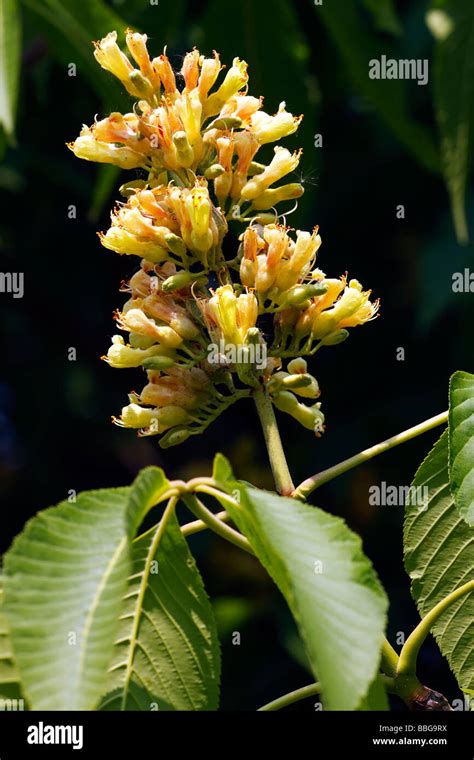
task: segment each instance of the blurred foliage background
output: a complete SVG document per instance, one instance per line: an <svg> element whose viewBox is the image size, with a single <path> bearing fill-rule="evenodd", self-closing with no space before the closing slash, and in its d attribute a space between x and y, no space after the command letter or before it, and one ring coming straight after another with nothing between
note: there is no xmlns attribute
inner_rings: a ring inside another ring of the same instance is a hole
<svg viewBox="0 0 474 760"><path fill-rule="evenodd" d="M66 497L67 491L128 484L143 465L161 465L173 479L208 473L216 450L228 455L238 475L262 487L272 487L262 439L251 402L237 404L203 436L162 453L153 438L139 439L110 425L110 416L120 410L128 391L141 382L138 373L113 371L100 360L115 329L111 312L123 302L118 285L133 272L134 264L101 248L94 231L105 228L121 180L114 170L78 161L64 146L87 124L113 110L129 110L128 98L93 60L91 42L114 28L120 33L128 26L147 33L154 56L165 46L178 69L184 53L195 45L206 54L217 48L228 65L236 55L249 62L251 95L265 94L265 109L273 113L283 99L292 113L306 115L299 131L284 144L305 149L298 177L307 191L288 223L304 230L319 223L323 241L318 263L331 277L348 271L382 299L382 318L351 335L347 344L320 352L312 366L321 386L328 432L317 440L286 416L280 419L295 482L446 408L448 375L457 368L473 372L471 336L473 297L452 292L452 274L472 266L472 246L468 241L472 197L471 140L474 99L474 5L471 0L341 0L239 0L110 0L0 0L0 77L1 167L0 272L25 272L24 299L0 293L1 327L0 420L1 497L4 505L0 547L3 551L30 515ZM310 680L301 645L284 603L262 569L251 558L208 534L190 539L215 605L223 646L222 708L251 709ZM314 497L320 506L343 517L359 532L391 598L389 635L394 644L401 631L407 635L418 619L402 564L402 507L370 507L368 488L373 484L407 485L438 434L434 431L324 486ZM369 79L368 60L381 57L429 59L429 84ZM421 658L422 678L454 699L456 686L433 641L428 643ZM234 630L241 632L241 645L231 643ZM67 360L71 346L77 350L77 361ZM315 710L311 699L296 709ZM405 219L396 218L399 205L404 205ZM404 361L396 360L399 347L405 349ZM76 218L68 218L71 205L77 208Z"/></svg>

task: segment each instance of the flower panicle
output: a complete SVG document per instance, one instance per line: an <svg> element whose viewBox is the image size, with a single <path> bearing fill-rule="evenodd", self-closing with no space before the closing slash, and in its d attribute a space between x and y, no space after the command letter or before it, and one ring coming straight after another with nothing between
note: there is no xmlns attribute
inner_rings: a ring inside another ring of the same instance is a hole
<svg viewBox="0 0 474 760"><path fill-rule="evenodd" d="M109 229L98 234L104 248L139 259L138 269L120 286L127 299L114 316L118 331L103 359L114 369L139 369L147 377L138 394L134 390L114 423L144 436L158 435L161 447L174 446L203 431L232 404L263 388L275 407L319 437L325 429L318 381L309 371L306 359L323 346L334 346L346 340L351 329L377 318L380 303L355 279L328 277L316 264L322 242L317 226L311 231L292 229L281 223L275 207L302 197L303 186L291 178L301 159L301 153L276 145L268 164L258 162L259 148L295 133L303 116L292 116L283 100L274 116L263 111L263 99L249 94L247 63L237 57L225 72L218 53L206 58L195 48L185 55L177 77L165 52L150 58L146 35L127 30L125 37L126 51L119 46L114 31L95 44L94 55L99 65L117 78L135 102L129 113L114 112L84 128L69 148L80 158L135 170L139 175L120 186L121 199L112 210ZM248 223L234 255L223 244L232 220Z"/></svg>

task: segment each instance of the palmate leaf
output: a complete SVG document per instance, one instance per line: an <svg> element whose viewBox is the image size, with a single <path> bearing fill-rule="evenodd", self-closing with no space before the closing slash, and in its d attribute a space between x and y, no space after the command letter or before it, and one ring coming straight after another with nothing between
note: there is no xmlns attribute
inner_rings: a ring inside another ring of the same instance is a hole
<svg viewBox="0 0 474 760"><path fill-rule="evenodd" d="M370 562L363 553L360 538L351 532L343 520L314 507L228 479L223 484L229 492L239 495L239 507L226 503L226 508L239 528L247 537L257 556L285 596L306 646L315 677L321 684L325 708L331 710L357 710L367 695L378 670L387 606L386 597ZM214 472L222 477L229 473L225 463L217 460Z"/></svg>
<svg viewBox="0 0 474 760"><path fill-rule="evenodd" d="M464 372L457 372L451 377L450 388L449 427L449 469L451 490L455 499L455 504L461 515L471 527L474 526L474 375Z"/></svg>
<svg viewBox="0 0 474 760"><path fill-rule="evenodd" d="M426 615L433 607L450 593L474 577L474 533L456 509L450 490L448 474L448 434L446 430L417 471L412 485L411 494L423 494L424 503L420 509L419 498L409 500L406 506L404 530L405 567L412 581L411 590L421 616ZM446 658L462 689L472 689L474 685L474 595L470 594L453 603L434 625L433 633L443 654Z"/></svg>
<svg viewBox="0 0 474 760"><path fill-rule="evenodd" d="M102 702L102 710L214 710L218 705L220 658L219 644L212 609L200 576L174 514L162 534L154 529L134 542L132 550L132 568L124 598L120 618L121 622L108 682L108 692Z"/></svg>

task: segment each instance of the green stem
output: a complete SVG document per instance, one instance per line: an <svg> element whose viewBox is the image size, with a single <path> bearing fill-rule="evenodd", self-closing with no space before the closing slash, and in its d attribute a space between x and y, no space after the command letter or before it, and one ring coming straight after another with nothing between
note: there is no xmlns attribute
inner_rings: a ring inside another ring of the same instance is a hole
<svg viewBox="0 0 474 760"><path fill-rule="evenodd" d="M194 534L202 531L208 529L208 525L203 522L203 521L199 519L187 523L181 527L181 531L184 536L194 535ZM225 521L230 519L230 516L227 512L223 511L214 515L217 519L221 521Z"/></svg>
<svg viewBox="0 0 474 760"><path fill-rule="evenodd" d="M184 502L196 517L200 518L205 525L222 537L248 553L254 554L247 539L241 534L220 520L216 515L206 508L198 498L193 494L183 494L182 498Z"/></svg>
<svg viewBox="0 0 474 760"><path fill-rule="evenodd" d="M281 709L305 698L319 694L321 691L320 683L314 683L288 693L262 706L258 711L273 711Z"/></svg>
<svg viewBox="0 0 474 760"><path fill-rule="evenodd" d="M448 418L448 410L407 430L361 452L341 462L326 470L320 472L302 482L291 494L294 498L305 500L308 496L314 490L323 484L344 473L356 466L369 460L376 456L385 452L396 446L406 442L419 435L432 429L437 426L446 422Z"/></svg>
<svg viewBox="0 0 474 760"><path fill-rule="evenodd" d="M408 676L415 674L417 658L422 645L434 624L450 605L465 595L474 591L474 581L473 579L451 593L436 605L421 621L405 642L400 654L397 671L397 677Z"/></svg>
<svg viewBox="0 0 474 760"><path fill-rule="evenodd" d="M289 496L294 491L294 487L287 463L271 401L264 389L260 389L253 394L257 410L263 431L276 488L279 494Z"/></svg>
<svg viewBox="0 0 474 760"><path fill-rule="evenodd" d="M384 638L382 647L381 660L381 668L384 674L390 678L394 678L397 672L399 657L395 650L386 638Z"/></svg>

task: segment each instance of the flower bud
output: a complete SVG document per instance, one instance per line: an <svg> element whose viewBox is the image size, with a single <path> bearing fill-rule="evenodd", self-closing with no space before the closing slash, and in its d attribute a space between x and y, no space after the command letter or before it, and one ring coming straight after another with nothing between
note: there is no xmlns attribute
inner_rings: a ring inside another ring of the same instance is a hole
<svg viewBox="0 0 474 760"><path fill-rule="evenodd" d="M263 193L269 186L294 170L298 165L300 159L301 151L291 154L287 149L277 146L274 150L275 155L270 164L265 168L264 172L250 179L243 188L241 196L243 200L253 200Z"/></svg>
<svg viewBox="0 0 474 760"><path fill-rule="evenodd" d="M287 367L289 374L303 374L307 372L307 364L306 360L301 357L293 359L288 363Z"/></svg>
<svg viewBox="0 0 474 760"><path fill-rule="evenodd" d="M162 285L162 289L164 293L170 293L177 290L187 287L190 283L194 281L194 277L191 273L183 271L169 277L163 281Z"/></svg>
<svg viewBox="0 0 474 760"><path fill-rule="evenodd" d="M166 356L166 350L155 344L152 347L144 349L133 347L125 344L123 337L119 335L115 335L112 339L112 344L109 349L107 355L102 358L115 368L125 368L138 367L142 365L144 361L150 358L160 356Z"/></svg>
<svg viewBox="0 0 474 760"><path fill-rule="evenodd" d="M270 208L283 201L300 198L304 193L304 189L302 185L298 183L290 183L277 188L269 189L265 190L262 194L256 197L252 202L252 209L257 210L262 210Z"/></svg>
<svg viewBox="0 0 474 760"><path fill-rule="evenodd" d="M162 371L171 367L174 363L174 359L167 356L155 356L144 360L142 363L143 369L148 370Z"/></svg>
<svg viewBox="0 0 474 760"><path fill-rule="evenodd" d="M322 345L328 346L333 345L337 345L345 341L349 336L348 330L344 329L338 329L322 338Z"/></svg>
<svg viewBox="0 0 474 760"><path fill-rule="evenodd" d="M185 132L181 130L175 133L172 138L176 149L176 153L179 164L183 167L186 168L190 167L194 161L194 152L188 140L188 138Z"/></svg>
<svg viewBox="0 0 474 760"><path fill-rule="evenodd" d="M309 283L305 285L298 285L291 288L286 294L285 301L289 306L299 306L307 300L324 294L328 287L323 283L315 283L313 284ZM278 285L278 279L277 281L277 287Z"/></svg>
<svg viewBox="0 0 474 760"><path fill-rule="evenodd" d="M220 163L215 163L210 166L204 173L205 178L209 180L213 180L222 175L225 171L224 167Z"/></svg>
<svg viewBox="0 0 474 760"><path fill-rule="evenodd" d="M191 430L185 427L172 429L160 438L159 444L161 448L168 448L180 444L189 438L192 434Z"/></svg>

